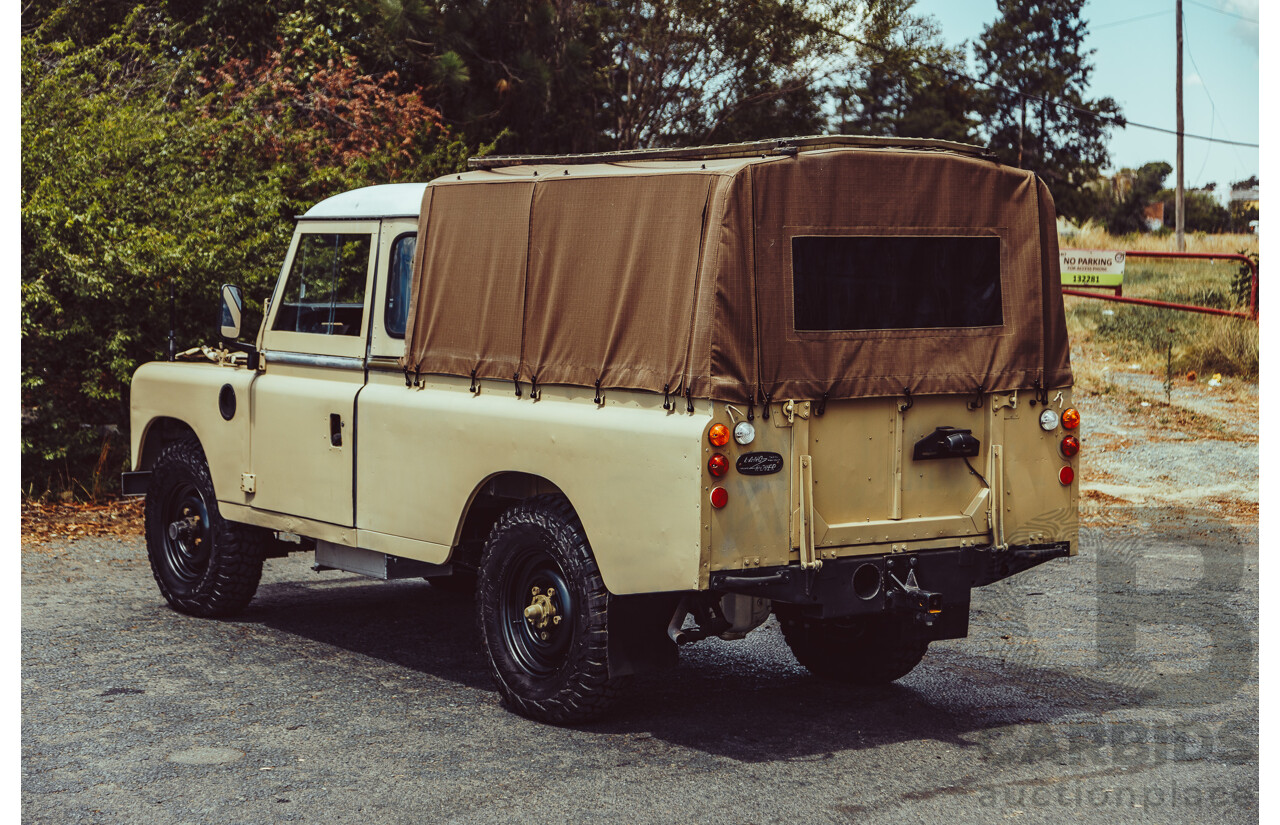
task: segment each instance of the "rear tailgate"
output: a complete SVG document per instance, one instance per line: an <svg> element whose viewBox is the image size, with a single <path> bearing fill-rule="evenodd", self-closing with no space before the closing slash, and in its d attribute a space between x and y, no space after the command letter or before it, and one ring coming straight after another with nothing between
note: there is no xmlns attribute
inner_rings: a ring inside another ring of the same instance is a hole
<svg viewBox="0 0 1280 825"><path fill-rule="evenodd" d="M801 404L777 423L792 428L792 546L805 551L811 543L816 558L886 551L885 545L929 546L990 543L992 536L989 511L993 493L990 485L999 483L1001 458L998 446L1002 420L993 410L993 396L948 396L830 401L819 416L815 405ZM977 454L968 458L955 456L917 461L914 446L943 426L969 432L977 442ZM997 402L1010 396L995 396Z"/></svg>

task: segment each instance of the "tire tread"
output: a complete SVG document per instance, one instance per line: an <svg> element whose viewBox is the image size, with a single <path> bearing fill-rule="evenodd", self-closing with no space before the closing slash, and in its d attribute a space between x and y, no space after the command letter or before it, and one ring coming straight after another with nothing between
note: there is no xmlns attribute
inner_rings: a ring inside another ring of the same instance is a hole
<svg viewBox="0 0 1280 825"><path fill-rule="evenodd" d="M199 617L220 618L232 616L244 610L255 595L261 576L270 537L268 530L225 520L219 512L203 449L195 438L188 438L169 445L161 453L154 466L151 487L148 491L145 510L147 548L153 575L162 594L170 605L180 612ZM163 538L155 533L165 529L161 512L166 486L185 475L195 483L205 498L213 526L214 544L208 569L191 594L182 595L174 591L163 578L160 567L164 562Z"/></svg>

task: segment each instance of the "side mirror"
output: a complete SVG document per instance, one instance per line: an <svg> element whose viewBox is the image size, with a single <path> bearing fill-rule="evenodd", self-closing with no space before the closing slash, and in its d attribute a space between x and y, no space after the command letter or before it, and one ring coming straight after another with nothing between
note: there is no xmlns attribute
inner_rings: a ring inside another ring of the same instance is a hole
<svg viewBox="0 0 1280 825"><path fill-rule="evenodd" d="M221 337L225 340L232 341L236 340L240 337L243 309L244 304L241 289L236 285L224 284L221 289L220 328Z"/></svg>
<svg viewBox="0 0 1280 825"><path fill-rule="evenodd" d="M231 350L242 352L248 354L247 368L256 372L261 365L261 356L254 343L243 343L238 341L241 332L244 302L242 292L238 286L228 284L221 287L221 304L219 316L219 330L225 346Z"/></svg>

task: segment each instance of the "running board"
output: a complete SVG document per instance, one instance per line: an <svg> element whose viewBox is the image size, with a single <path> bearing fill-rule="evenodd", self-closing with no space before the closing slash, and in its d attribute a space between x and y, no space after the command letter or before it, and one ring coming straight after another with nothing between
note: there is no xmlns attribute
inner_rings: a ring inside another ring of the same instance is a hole
<svg viewBox="0 0 1280 825"><path fill-rule="evenodd" d="M410 578L423 578L452 575L452 564L437 564L407 559L366 549L346 546L318 540L315 549L315 563L312 569L316 571L337 570L355 573L383 580Z"/></svg>

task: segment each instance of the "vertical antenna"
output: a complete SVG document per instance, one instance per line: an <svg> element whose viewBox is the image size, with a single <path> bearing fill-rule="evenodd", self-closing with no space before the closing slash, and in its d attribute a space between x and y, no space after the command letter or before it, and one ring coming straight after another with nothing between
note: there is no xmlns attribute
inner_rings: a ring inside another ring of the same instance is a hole
<svg viewBox="0 0 1280 825"><path fill-rule="evenodd" d="M170 317L168 341L168 355L167 360L172 362L176 360L176 337L175 332L176 320L175 297L175 289L173 280L171 276L170 281L170 294L169 298L170 308Z"/></svg>

